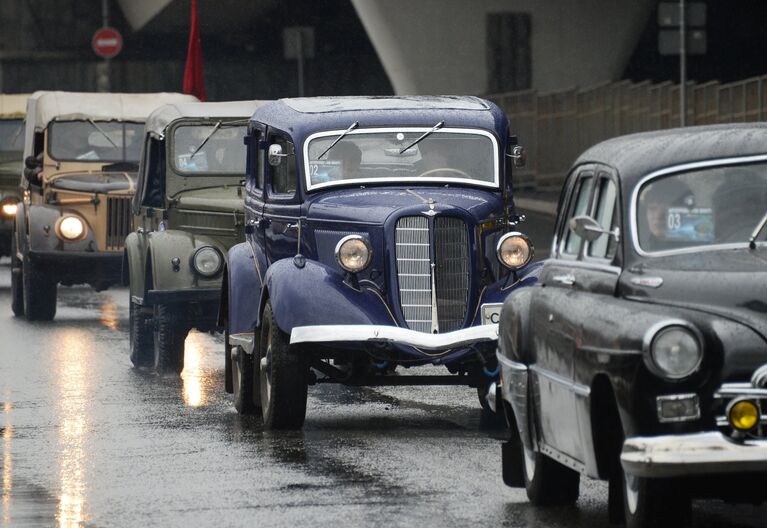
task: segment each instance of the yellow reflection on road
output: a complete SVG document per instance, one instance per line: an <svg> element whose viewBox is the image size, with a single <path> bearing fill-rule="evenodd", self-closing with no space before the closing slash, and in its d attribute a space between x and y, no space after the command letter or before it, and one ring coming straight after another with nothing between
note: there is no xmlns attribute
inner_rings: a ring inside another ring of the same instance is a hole
<svg viewBox="0 0 767 528"><path fill-rule="evenodd" d="M10 512L11 502L11 498L13 483L11 443L13 434L13 430L12 426L9 422L8 416L12 409L11 401L5 401L3 408L5 417L4 421L5 425L2 429L3 445L3 461L2 480L3 484L2 501L2 522L4 526L9 526L11 521Z"/></svg>
<svg viewBox="0 0 767 528"><path fill-rule="evenodd" d="M199 407L206 403L207 395L205 379L205 373L202 367L204 344L203 334L191 330L186 340L185 346L184 369L181 376L183 380L183 396L185 404L191 407Z"/></svg>
<svg viewBox="0 0 767 528"><path fill-rule="evenodd" d="M113 301L103 302L100 308L100 315L101 323L106 327L112 330L117 330L119 317L118 315L117 306Z"/></svg>
<svg viewBox="0 0 767 528"><path fill-rule="evenodd" d="M87 520L85 509L85 497L87 477L85 473L85 444L88 425L88 403L91 398L89 363L93 356L92 339L88 332L77 329L64 329L56 338L57 344L53 367L56 371L57 389L58 394L57 405L59 424L60 464L60 480L61 492L57 516L58 525L62 528L79 527Z"/></svg>

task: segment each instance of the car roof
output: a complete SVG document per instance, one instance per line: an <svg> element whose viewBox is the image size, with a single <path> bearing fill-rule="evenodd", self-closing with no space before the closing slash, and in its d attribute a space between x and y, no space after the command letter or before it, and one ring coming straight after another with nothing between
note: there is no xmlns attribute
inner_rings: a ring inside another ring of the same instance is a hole
<svg viewBox="0 0 767 528"><path fill-rule="evenodd" d="M26 111L26 102L30 94L0 94L0 119L15 119L24 118Z"/></svg>
<svg viewBox="0 0 767 528"><path fill-rule="evenodd" d="M174 103L164 105L154 110L147 119L145 127L146 132L158 137L164 135L166 128L173 122L179 119L188 118L212 119L219 118L249 118L257 108L264 105L269 101L252 100L251 101L208 102Z"/></svg>
<svg viewBox="0 0 767 528"><path fill-rule="evenodd" d="M644 176L655 171L669 167L702 161L767 154L767 123L735 123L669 129L621 136L601 142L583 152L574 163L573 168L583 164L600 163L615 167L624 183L624 189L628 191Z"/></svg>
<svg viewBox="0 0 767 528"><path fill-rule="evenodd" d="M355 96L351 97L325 97L282 99L263 105L253 115L252 120L285 131L290 131L295 139L302 139L317 131L345 129L355 122L359 122L360 128L394 126L432 126L441 121L445 122L445 127L473 127L494 131L499 137L507 134L508 122L504 113L493 103L476 97L464 96Z"/></svg>
<svg viewBox="0 0 767 528"><path fill-rule="evenodd" d="M51 91L35 92L29 99L27 114L34 123L35 130L44 130L50 122L57 120L110 120L143 122L154 109L163 104L177 102L197 102L197 98L191 95L164 92L154 93L98 93Z"/></svg>

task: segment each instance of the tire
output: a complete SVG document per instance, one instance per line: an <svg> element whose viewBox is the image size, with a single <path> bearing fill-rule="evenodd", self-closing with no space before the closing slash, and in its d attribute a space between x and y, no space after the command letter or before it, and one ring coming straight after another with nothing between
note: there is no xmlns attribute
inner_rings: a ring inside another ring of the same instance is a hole
<svg viewBox="0 0 767 528"><path fill-rule="evenodd" d="M232 382L234 398L234 405L239 414L244 415L252 415L261 409L255 405L254 391L256 387L255 379L253 354L246 353L242 347L237 346L231 348L232 366Z"/></svg>
<svg viewBox="0 0 767 528"><path fill-rule="evenodd" d="M525 486L528 498L534 505L539 506L570 505L575 503L579 496L580 473L566 467L538 452L529 451L522 444L520 448L523 459L523 473Z"/></svg>
<svg viewBox="0 0 767 528"><path fill-rule="evenodd" d="M25 253L22 263L22 282L24 314L28 321L50 321L55 317L57 300L57 282L40 273L30 261L29 256Z"/></svg>
<svg viewBox="0 0 767 528"><path fill-rule="evenodd" d="M17 258L16 237L14 232L11 239L11 286L12 310L15 317L22 317L24 313L23 280L23 275L22 262Z"/></svg>
<svg viewBox="0 0 767 528"><path fill-rule="evenodd" d="M685 495L683 487L678 485L673 479L651 479L632 476L622 471L623 480L623 492L626 528L655 527L669 527L689 526L691 522L691 500L689 496Z"/></svg>
<svg viewBox="0 0 767 528"><path fill-rule="evenodd" d="M302 427L306 414L308 365L289 344L288 336L278 328L269 300L263 311L259 346L258 381L263 421L266 429L275 429L296 430Z"/></svg>
<svg viewBox="0 0 767 528"><path fill-rule="evenodd" d="M153 330L151 326L151 317L146 314L143 308L132 300L129 300L129 327L130 359L135 367L149 367L153 366L154 358L154 352L153 347L154 341Z"/></svg>
<svg viewBox="0 0 767 528"><path fill-rule="evenodd" d="M154 306L154 368L160 374L180 374L184 366L184 345L188 329L184 320L182 311L179 306L171 304L159 304Z"/></svg>
<svg viewBox="0 0 767 528"><path fill-rule="evenodd" d="M502 444L502 478L505 485L509 487L520 488L525 487L523 444L514 418L508 420L509 439ZM502 410L502 412L510 412L508 411Z"/></svg>

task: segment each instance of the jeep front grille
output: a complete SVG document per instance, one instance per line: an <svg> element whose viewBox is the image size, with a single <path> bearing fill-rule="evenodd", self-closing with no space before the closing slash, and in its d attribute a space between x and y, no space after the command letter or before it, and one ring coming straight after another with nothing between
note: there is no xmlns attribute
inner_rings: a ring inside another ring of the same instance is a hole
<svg viewBox="0 0 767 528"><path fill-rule="evenodd" d="M107 197L107 227L106 250L119 250L123 248L125 239L129 233L131 217L131 197Z"/></svg>
<svg viewBox="0 0 767 528"><path fill-rule="evenodd" d="M468 300L469 277L468 238L466 227L462 220L452 217L435 217L431 223L426 217L402 217L397 223L395 236L397 271L402 312L409 328L423 332L447 332L461 328L465 318Z"/></svg>
<svg viewBox="0 0 767 528"><path fill-rule="evenodd" d="M13 189L15 191L18 187L20 179L18 175L12 174L0 174L0 187Z"/></svg>

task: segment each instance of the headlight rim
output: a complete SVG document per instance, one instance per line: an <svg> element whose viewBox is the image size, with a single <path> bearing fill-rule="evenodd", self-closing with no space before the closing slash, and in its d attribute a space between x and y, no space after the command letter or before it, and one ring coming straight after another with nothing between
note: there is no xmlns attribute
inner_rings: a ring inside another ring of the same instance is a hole
<svg viewBox="0 0 767 528"><path fill-rule="evenodd" d="M54 230L58 238L66 242L75 242L80 241L86 238L89 231L88 224L85 219L76 214L70 213L63 213L57 220L54 226ZM73 218L79 221L82 226L82 232L78 237L72 238L64 236L61 230L61 225L67 218Z"/></svg>
<svg viewBox="0 0 767 528"><path fill-rule="evenodd" d="M354 274L362 272L369 267L372 262L373 256L373 252L371 244L365 236L354 234L347 235L340 239L336 245L334 251L335 258L340 267L346 272ZM340 251L343 245L350 240L359 240L364 244L368 252L368 257L363 266L356 270L353 270L346 267L341 260L340 255Z"/></svg>
<svg viewBox="0 0 767 528"><path fill-rule="evenodd" d="M215 246L206 244L197 248L190 257L190 267L196 274L205 279L209 279L214 278L222 273L224 266L224 258L222 252ZM214 272L207 273L200 270L196 264L196 259L199 253L207 250L213 250L219 259L219 264Z"/></svg>
<svg viewBox="0 0 767 528"><path fill-rule="evenodd" d="M496 256L501 265L512 271L518 271L533 261L535 252L533 243L528 236L521 232L517 231L511 231L501 236L496 245ZM501 247L505 241L513 237L519 237L525 241L529 248L529 255L526 261L518 267L510 267L501 257Z"/></svg>
<svg viewBox="0 0 767 528"><path fill-rule="evenodd" d="M679 319L667 319L651 326L645 334L643 341L643 358L646 366L652 373L668 381L675 382L685 381L700 371L704 358L704 341L703 336L697 327L687 321ZM689 332L692 336L698 346L698 358L693 368L681 375L675 375L664 370L654 361L652 348L656 338L663 332L674 327L679 327Z"/></svg>

